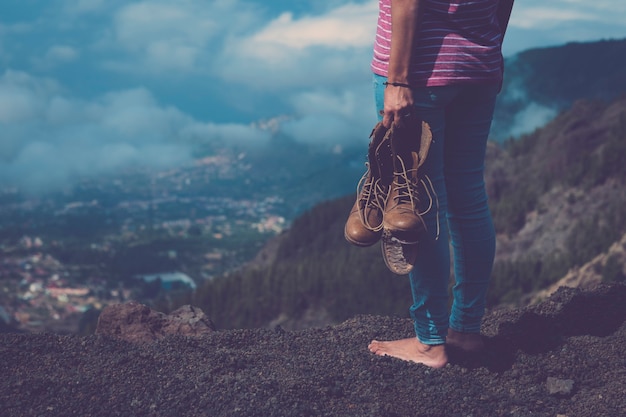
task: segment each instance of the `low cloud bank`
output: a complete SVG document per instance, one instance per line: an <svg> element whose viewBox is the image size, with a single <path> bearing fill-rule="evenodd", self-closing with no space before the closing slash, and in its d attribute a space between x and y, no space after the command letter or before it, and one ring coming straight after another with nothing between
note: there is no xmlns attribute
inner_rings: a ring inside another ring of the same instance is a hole
<svg viewBox="0 0 626 417"><path fill-rule="evenodd" d="M190 161L194 147L207 141L228 139L227 145L263 146L271 133L255 126L202 123L185 114L174 107L161 105L146 88L138 88L112 92L87 100L71 97L53 80L38 78L22 72L6 71L0 78L0 122L2 126L0 145L0 176L3 186L16 186L30 193L50 191L69 185L81 178L113 174L126 167L135 166L162 168L180 165Z"/></svg>

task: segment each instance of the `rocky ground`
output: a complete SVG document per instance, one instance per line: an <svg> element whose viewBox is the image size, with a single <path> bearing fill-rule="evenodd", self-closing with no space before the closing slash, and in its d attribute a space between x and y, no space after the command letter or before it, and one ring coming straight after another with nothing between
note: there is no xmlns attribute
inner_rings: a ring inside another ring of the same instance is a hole
<svg viewBox="0 0 626 417"><path fill-rule="evenodd" d="M291 332L275 329L214 331L194 336L166 335L150 342L132 342L102 335L83 337L46 334L0 334L0 415L4 417L51 416L264 416L374 416L378 417L423 416L467 417L510 416L624 417L626 413L626 285L603 285L592 291L561 289L548 300L534 307L490 312L485 319L483 330L487 344L486 353L473 358L463 358L451 351L452 363L439 370L370 354L366 347L370 340L406 337L412 334L412 323L402 318L358 316L339 325Z"/></svg>

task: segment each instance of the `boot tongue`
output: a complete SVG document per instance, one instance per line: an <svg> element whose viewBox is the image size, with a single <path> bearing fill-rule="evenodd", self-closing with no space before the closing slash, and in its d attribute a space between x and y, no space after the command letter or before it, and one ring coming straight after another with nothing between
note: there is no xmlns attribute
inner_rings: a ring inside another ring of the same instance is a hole
<svg viewBox="0 0 626 417"><path fill-rule="evenodd" d="M432 133L430 127L428 123L424 121L421 122L420 142L418 154L418 158L417 169L424 163L429 151L432 141Z"/></svg>
<svg viewBox="0 0 626 417"><path fill-rule="evenodd" d="M393 180L394 172L393 155L391 137L391 130L389 130L382 141L377 148L375 155L380 175L382 185L386 186L390 185Z"/></svg>
<svg viewBox="0 0 626 417"><path fill-rule="evenodd" d="M378 150L381 146L382 142L387 138L388 131L380 121L373 129L370 135L370 141L368 149L368 156L369 168L371 172L373 177L377 179L381 177L380 167L380 163L378 155Z"/></svg>
<svg viewBox="0 0 626 417"><path fill-rule="evenodd" d="M416 182L417 178L417 169L420 161L418 151L420 147L420 126L415 118L410 118L404 125L398 126L393 126L393 147L396 157L401 159L402 163L401 171L405 172L407 176L407 181Z"/></svg>
<svg viewBox="0 0 626 417"><path fill-rule="evenodd" d="M407 118L403 121L403 125L399 126L392 126L394 141L394 146L396 153L402 157L408 169L413 169L417 170L424 163L429 151L432 141L432 133L429 124L419 119L415 115Z"/></svg>

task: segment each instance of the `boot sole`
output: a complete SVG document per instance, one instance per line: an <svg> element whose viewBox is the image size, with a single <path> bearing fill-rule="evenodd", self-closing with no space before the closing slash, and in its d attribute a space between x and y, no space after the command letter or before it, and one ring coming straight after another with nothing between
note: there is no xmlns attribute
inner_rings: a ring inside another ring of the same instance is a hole
<svg viewBox="0 0 626 417"><path fill-rule="evenodd" d="M358 241L351 239L345 231L344 232L344 237L347 242L353 245L360 247L368 247L373 245L379 241L381 237L378 237L374 240L370 242L366 242Z"/></svg>
<svg viewBox="0 0 626 417"><path fill-rule="evenodd" d="M393 236L389 230L383 230L381 238L381 248L384 261L388 269L392 272L399 275L405 275L411 272L415 264L418 252L416 243L405 243Z"/></svg>

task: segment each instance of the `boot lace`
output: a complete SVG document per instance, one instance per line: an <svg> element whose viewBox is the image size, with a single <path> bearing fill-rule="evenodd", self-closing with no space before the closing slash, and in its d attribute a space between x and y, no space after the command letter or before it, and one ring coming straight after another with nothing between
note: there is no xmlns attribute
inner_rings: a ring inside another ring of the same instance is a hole
<svg viewBox="0 0 626 417"><path fill-rule="evenodd" d="M413 169L407 170L403 160L400 156L396 156L400 162L401 172L394 172L394 185L398 193L393 198L397 204L410 204L413 210L420 219L426 228L422 217L430 211L433 207L433 202L436 206L436 223L437 227L436 238L437 240L440 232L439 203L437 195L433 185L428 175L423 175L423 178L417 179L417 183L411 180L413 176L409 176L409 173L416 173L418 169ZM418 186L421 184L428 199L428 206L421 212L418 210L419 196Z"/></svg>
<svg viewBox="0 0 626 417"><path fill-rule="evenodd" d="M357 185L357 193L359 201L359 216L362 223L368 229L376 232L383 229L382 221L379 225L371 225L365 213L367 208L378 210L382 213L389 188L382 185L380 178L374 178L371 174L369 163L366 163L367 169L364 175L362 176Z"/></svg>

